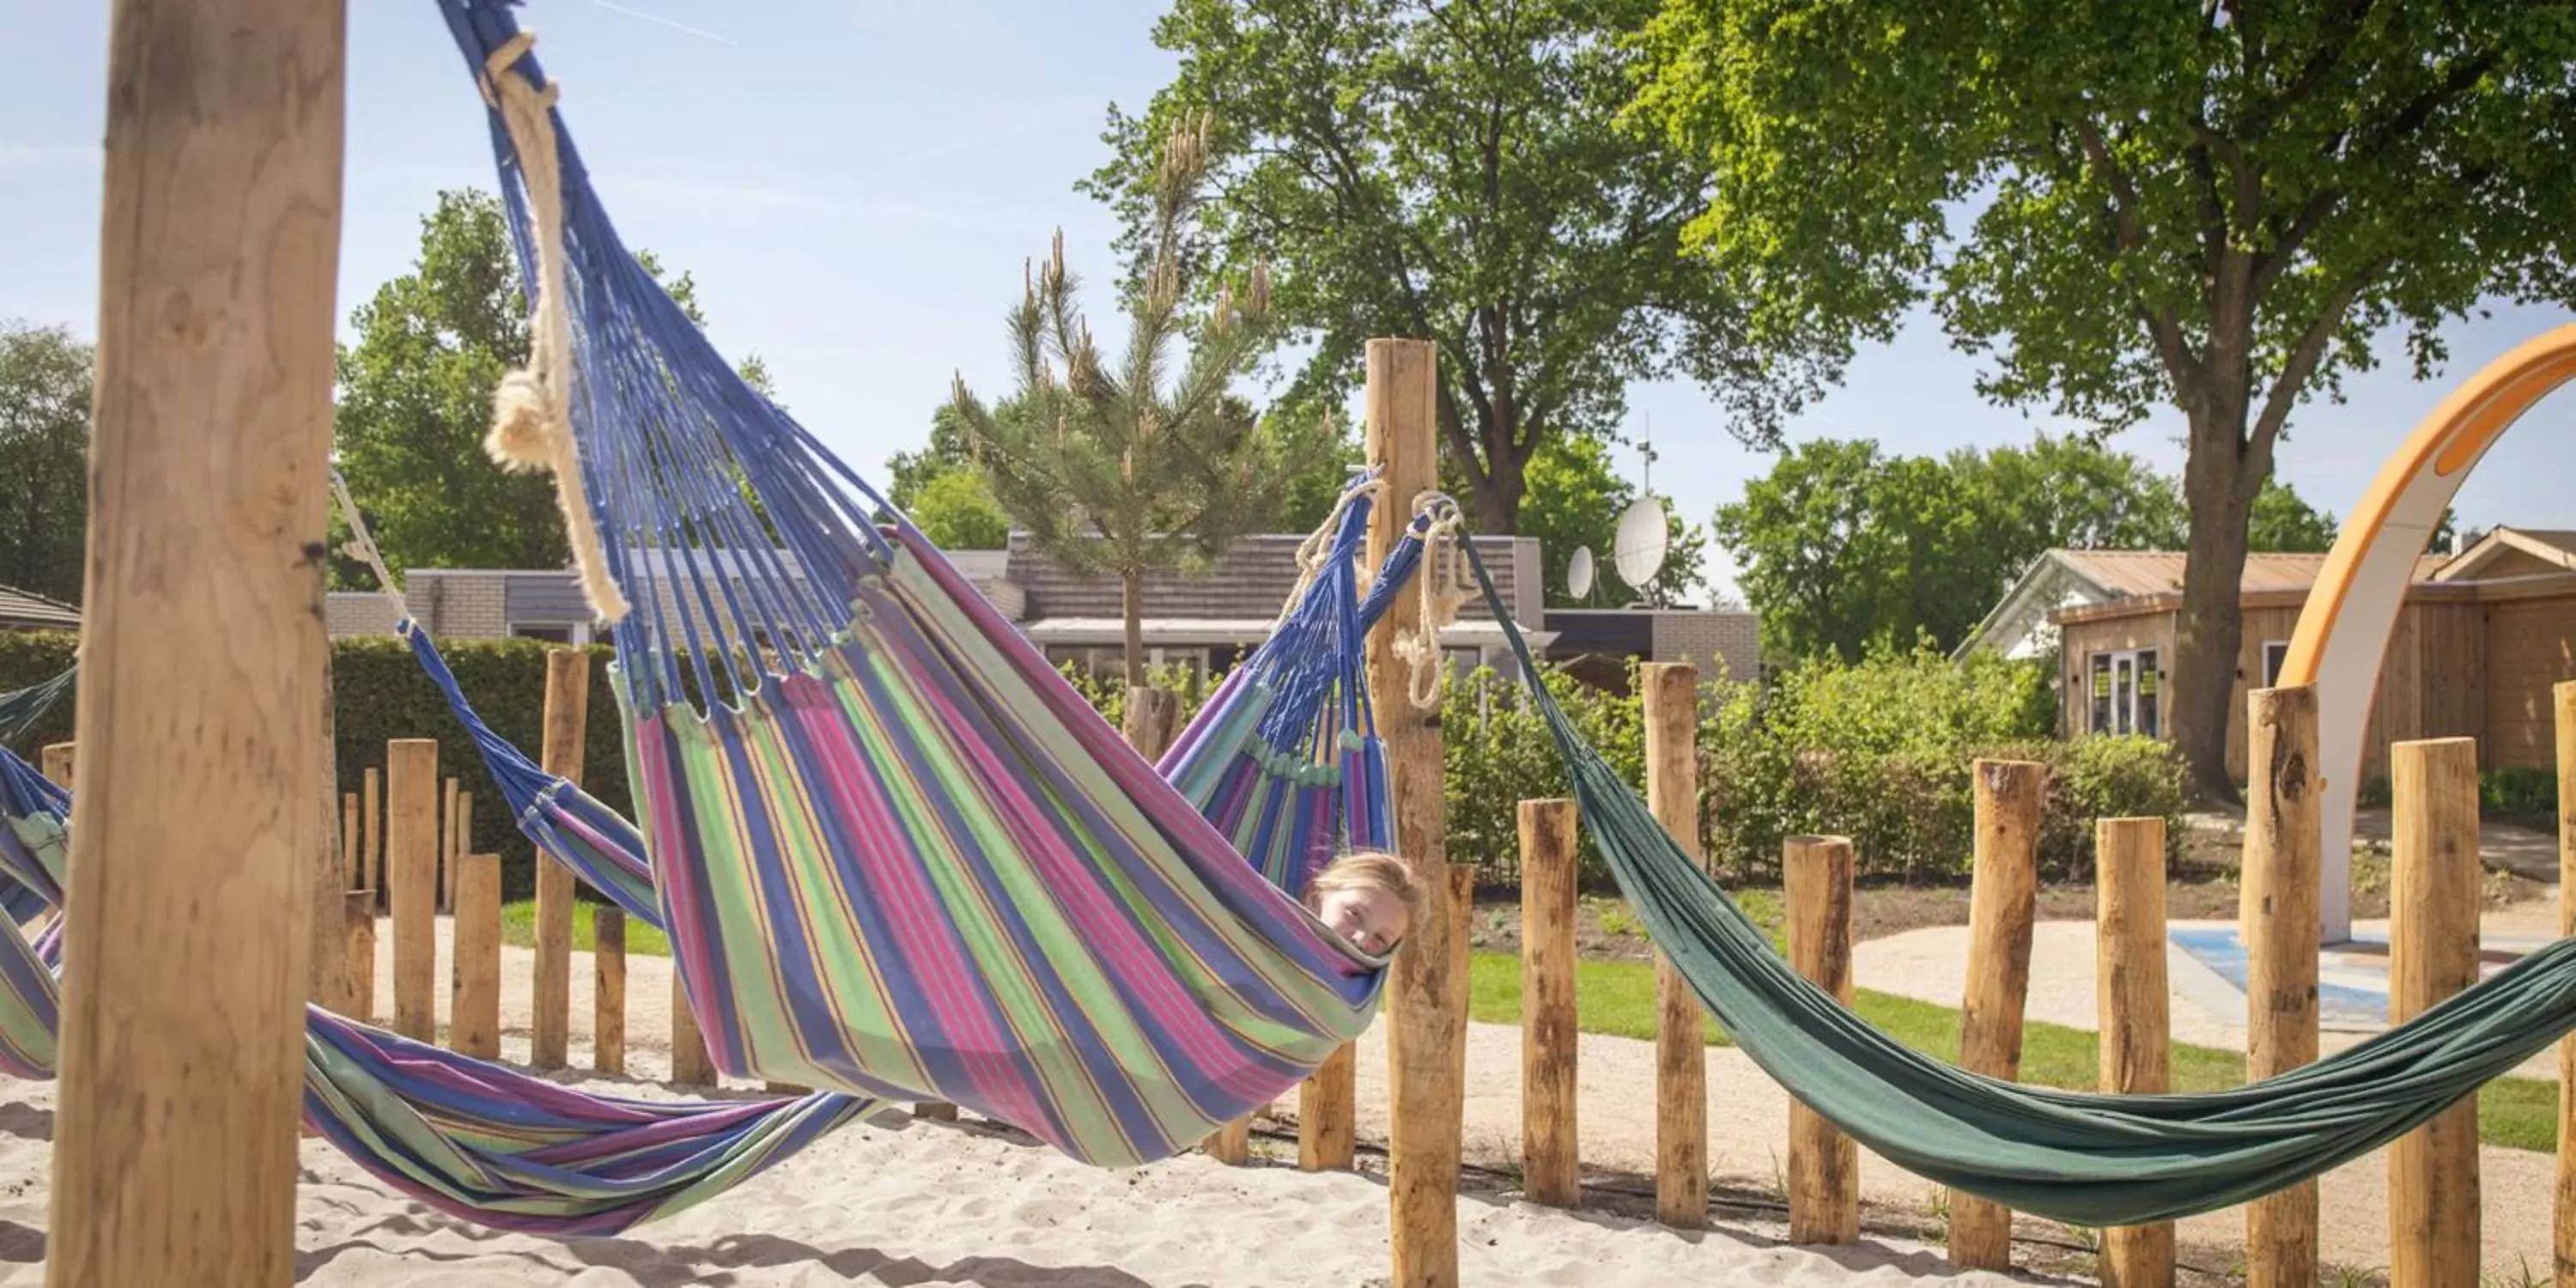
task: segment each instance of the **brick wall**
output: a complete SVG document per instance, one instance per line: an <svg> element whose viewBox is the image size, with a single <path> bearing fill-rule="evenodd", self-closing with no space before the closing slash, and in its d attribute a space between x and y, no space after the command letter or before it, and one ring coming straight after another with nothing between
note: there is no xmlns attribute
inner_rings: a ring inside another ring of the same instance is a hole
<svg viewBox="0 0 2576 1288"><path fill-rule="evenodd" d="M1722 677L1742 683L1760 679L1759 619L1751 613L1730 611L1657 613L1654 617L1652 659L1659 661L1688 661L1697 666L1703 681Z"/></svg>

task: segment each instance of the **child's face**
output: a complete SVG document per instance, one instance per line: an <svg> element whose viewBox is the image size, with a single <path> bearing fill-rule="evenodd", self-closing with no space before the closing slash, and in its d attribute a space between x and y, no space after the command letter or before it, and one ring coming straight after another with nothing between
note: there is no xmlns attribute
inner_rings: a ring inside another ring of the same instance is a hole
<svg viewBox="0 0 2576 1288"><path fill-rule="evenodd" d="M1385 956L1409 931L1409 916L1403 901L1391 891L1373 887L1335 889L1323 895L1316 916L1331 930L1371 957Z"/></svg>

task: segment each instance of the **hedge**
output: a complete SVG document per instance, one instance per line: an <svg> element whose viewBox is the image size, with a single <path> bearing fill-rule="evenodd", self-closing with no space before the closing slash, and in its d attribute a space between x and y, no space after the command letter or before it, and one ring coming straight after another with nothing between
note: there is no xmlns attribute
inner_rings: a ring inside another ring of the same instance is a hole
<svg viewBox="0 0 2576 1288"><path fill-rule="evenodd" d="M365 769L383 769L389 739L436 739L442 808L445 779L452 777L475 798L471 851L502 855L505 898L525 898L533 893L532 848L521 836L470 738L403 642L389 637L351 637L333 641L335 748L341 791L361 793ZM477 712L501 735L533 755L541 748L546 653L562 645L514 640L442 640L439 649ZM594 645L583 779L585 789L622 813L631 813L621 723L606 671L611 650ZM0 632L0 692L57 674L72 658L74 635L57 632ZM73 704L66 700L13 746L22 754L71 737Z"/></svg>
<svg viewBox="0 0 2576 1288"><path fill-rule="evenodd" d="M2093 818L2155 814L2177 822L2183 800L2181 767L2167 745L2139 737L2056 741L2043 668L1983 657L1961 664L1928 652L1795 667L1766 689L1721 681L1702 685L1699 717L1703 850L1728 882L1774 881L1782 837L1818 832L1852 837L1859 874L1872 878L1955 880L1970 867L1970 762L1981 755L2038 760L2051 768L2040 852L2044 877L2067 880L2090 873ZM1452 678L1443 695L1449 858L1478 865L1488 886L1517 883L1517 802L1571 793L1561 763L1518 683L1481 670ZM502 855L507 896L524 898L533 887L531 856L469 740L403 644L387 637L334 641L337 758L343 792L359 791L364 769L383 766L388 739L429 737L440 743L440 772L476 795L472 847ZM470 701L501 735L533 753L541 740L545 653L560 646L525 640L451 641L440 646ZM1582 685L1549 667L1542 678L1588 738L1642 792L1642 720L1636 700ZM608 805L630 811L620 722L605 670L611 651L595 646L584 785ZM68 664L74 641L67 633L0 632L0 691L44 680ZM1152 682L1178 693L1185 719L1203 704L1213 684L1182 670L1158 667ZM72 704L65 702L20 740L20 753L70 737ZM1072 673L1075 686L1115 724L1124 708L1121 685ZM1587 837L1581 856L1586 880L1600 886L1608 877Z"/></svg>

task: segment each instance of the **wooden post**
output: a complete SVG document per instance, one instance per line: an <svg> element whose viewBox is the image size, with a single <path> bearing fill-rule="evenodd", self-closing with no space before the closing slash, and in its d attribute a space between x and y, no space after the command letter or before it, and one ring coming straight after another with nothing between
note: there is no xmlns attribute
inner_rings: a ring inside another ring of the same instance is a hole
<svg viewBox="0 0 2576 1288"><path fill-rule="evenodd" d="M925 1101L914 1104L912 1113L918 1118L941 1121L954 1122L959 1120L958 1106L953 1103L941 1101Z"/></svg>
<svg viewBox="0 0 2576 1288"><path fill-rule="evenodd" d="M345 844L338 831L342 812L333 807L339 799L332 652L326 637L320 679L317 717L320 728L314 750L324 791L310 803L315 812L315 847L310 853L311 872L305 929L308 939L308 1002L329 1011L346 1014L352 1003L344 961Z"/></svg>
<svg viewBox="0 0 2576 1288"><path fill-rule="evenodd" d="M383 862L384 848L383 824L384 817L379 768L367 767L363 772L361 846L362 878L358 886L375 891L380 900L388 897L386 876Z"/></svg>
<svg viewBox="0 0 2576 1288"><path fill-rule="evenodd" d="M440 907L453 912L458 886L458 869L462 864L469 847L459 824L459 779L450 777L444 780L442 806L442 842L440 850Z"/></svg>
<svg viewBox="0 0 2576 1288"><path fill-rule="evenodd" d="M594 1068L601 1073L620 1075L624 1074L627 964L625 943L627 923L623 909L613 905L600 905L593 907L595 984L594 995Z"/></svg>
<svg viewBox="0 0 2576 1288"><path fill-rule="evenodd" d="M342 876L340 888L345 892L365 888L364 856L359 831L360 805L357 793L343 793L342 805L341 840L342 862Z"/></svg>
<svg viewBox="0 0 2576 1288"><path fill-rule="evenodd" d="M1458 1282L1456 1203L1462 1141L1464 1038L1447 919L1427 917L1397 952L1389 983L1391 1288L1446 1288ZM1427 892L1443 888L1446 865L1441 739L1434 713L1410 702L1411 664L1396 651L1397 640L1422 633L1420 596L1398 595L1367 641L1369 683L1390 766L1397 850ZM1436 347L1426 340L1371 339L1366 343L1366 452L1387 488L1370 515L1367 566L1379 567L1411 521L1417 500L1437 487ZM1428 560L1417 576L1435 575L1436 564Z"/></svg>
<svg viewBox="0 0 2576 1288"><path fill-rule="evenodd" d="M1794 969L1848 1007L1853 996L1852 931L1854 859L1852 843L1845 837L1790 837L1783 842L1784 893L1788 909L1788 956ZM1858 1146L1827 1120L1793 1099L1790 1108L1789 1179L1789 1239L1798 1244L1847 1244L1858 1238Z"/></svg>
<svg viewBox="0 0 2576 1288"><path fill-rule="evenodd" d="M671 1034L672 1082L681 1085L712 1085L718 1080L713 1060L688 1002L675 960L671 980Z"/></svg>
<svg viewBox="0 0 2576 1288"><path fill-rule="evenodd" d="M2392 857L2389 1022L2399 1026L2476 981L2479 891L2479 797L2475 739L2449 738L2395 743L2392 747ZM2389 1145L2392 1288L2476 1288L2480 1279L2480 1256L2477 1104L2472 1095Z"/></svg>
<svg viewBox="0 0 2576 1288"><path fill-rule="evenodd" d="M344 893L343 928L350 1003L348 1018L372 1025L377 1021L375 981L377 956L376 931L376 894L373 890L358 889Z"/></svg>
<svg viewBox="0 0 2576 1288"><path fill-rule="evenodd" d="M569 868L540 852L536 864L536 938L531 1065L540 1070L560 1069L568 1064L570 1004L572 919L575 900L575 876ZM542 769L579 785L584 763L591 658L585 649L568 648L548 652L541 757Z"/></svg>
<svg viewBox="0 0 2576 1288"><path fill-rule="evenodd" d="M76 742L64 742L46 745L40 752L41 773L56 785L68 790L74 789L74 769L76 754Z"/></svg>
<svg viewBox="0 0 2576 1288"><path fill-rule="evenodd" d="M1450 928L1454 1010L1463 1017L1469 1004L1469 976L1472 954L1471 936L1478 874L1475 864L1447 864L1446 869Z"/></svg>
<svg viewBox="0 0 2576 1288"><path fill-rule="evenodd" d="M1299 1167L1304 1170L1350 1170L1356 1157L1356 1048L1347 1043L1332 1053L1300 1086L1298 1134Z"/></svg>
<svg viewBox="0 0 2576 1288"><path fill-rule="evenodd" d="M1574 972L1575 949L1577 812L1571 799L1520 801L1518 819L1522 887L1523 1149L1524 1188L1530 1202L1557 1207L1575 1207L1580 1193L1576 1090L1578 1032Z"/></svg>
<svg viewBox="0 0 2576 1288"><path fill-rule="evenodd" d="M2114 1093L2163 1093L2170 1089L2168 974L2166 968L2166 829L2162 817L2101 819L2097 823L2097 1013L2101 1027L2099 1055L2102 1090ZM2112 1228L2103 1233L2102 1280L2104 1288L2171 1288L2175 1273L2174 1228L2171 1223Z"/></svg>
<svg viewBox="0 0 2576 1288"><path fill-rule="evenodd" d="M458 1053L485 1059L497 1059L500 1053L501 945L501 875L498 855L491 854L465 855L457 865L458 884L452 922L453 947L450 1046Z"/></svg>
<svg viewBox="0 0 2576 1288"><path fill-rule="evenodd" d="M343 0L206 0L186 5L114 0L107 53L100 264L73 821L80 854L70 868L45 1281L52 1285L288 1285L295 1274L294 1213L315 854L326 845L330 791L316 713L324 706L323 554L343 151L346 12Z"/></svg>
<svg viewBox="0 0 2576 1288"><path fill-rule="evenodd" d="M1656 1219L1671 1228L1697 1229L1706 1223L1708 1184L1705 1018L1702 1004L1667 956L1657 952L1657 1120ZM1639 686L1643 711L1647 793L1650 810L1685 853L1701 858L1696 740L1698 718L1696 669L1689 663L1647 663L1640 666Z"/></svg>
<svg viewBox="0 0 2576 1288"><path fill-rule="evenodd" d="M2241 917L2248 960L2248 1080L2262 1080L2314 1062L2319 1052L2318 949L2322 929L2319 890L2322 835L2322 784L2317 775L2318 711L2315 689L2304 687L2255 690L2248 694L2248 814L2242 861ZM2317 1281L2319 1206L2313 1178L2247 1203L2247 1288L2312 1288Z"/></svg>
<svg viewBox="0 0 2576 1288"><path fill-rule="evenodd" d="M1974 836L1970 956L1961 1038L1961 1067L2004 1080L2018 1077L2034 920L2037 852L2046 769L2039 763L1981 759L1974 762ZM2005 1270L2011 1265L2011 1213L1992 1201L1954 1190L1949 1215L1949 1259L1959 1268Z"/></svg>
<svg viewBox="0 0 2576 1288"><path fill-rule="evenodd" d="M387 848L393 940L394 1031L419 1041L435 1041L435 929L438 743L427 738L389 741L387 772Z"/></svg>
<svg viewBox="0 0 2576 1288"><path fill-rule="evenodd" d="M2576 1288L2576 1034L2561 1041L2560 1056L2557 1175L2554 1226L2556 1288ZM2576 937L2576 680L2555 685L2554 693L2561 871L2561 937Z"/></svg>

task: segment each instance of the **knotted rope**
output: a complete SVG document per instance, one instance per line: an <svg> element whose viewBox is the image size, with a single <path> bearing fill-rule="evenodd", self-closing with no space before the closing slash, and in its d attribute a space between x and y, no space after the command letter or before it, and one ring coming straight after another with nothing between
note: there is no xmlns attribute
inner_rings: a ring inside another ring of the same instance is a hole
<svg viewBox="0 0 2576 1288"><path fill-rule="evenodd" d="M1465 595L1462 555L1457 543L1463 540L1463 515L1453 498L1442 492L1424 491L1414 499L1414 514L1433 516L1424 538L1424 557L1415 575L1421 604L1416 630L1399 633L1393 645L1396 655L1410 665L1408 696L1418 710L1437 710L1445 673L1437 640L1440 630L1454 621Z"/></svg>
<svg viewBox="0 0 2576 1288"><path fill-rule="evenodd" d="M571 321L566 298L562 182L556 136L550 114L561 84L551 81L541 90L513 67L533 46L534 33L523 30L489 55L480 81L485 100L500 117L510 137L534 225L535 273L530 364L505 375L494 393L494 420L485 444L487 455L508 470L546 469L554 475L558 504L586 598L600 623L616 623L631 607L609 572L604 547L586 496L577 446L570 426L568 385L573 371Z"/></svg>

